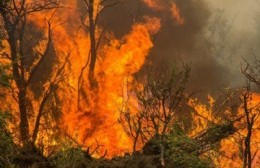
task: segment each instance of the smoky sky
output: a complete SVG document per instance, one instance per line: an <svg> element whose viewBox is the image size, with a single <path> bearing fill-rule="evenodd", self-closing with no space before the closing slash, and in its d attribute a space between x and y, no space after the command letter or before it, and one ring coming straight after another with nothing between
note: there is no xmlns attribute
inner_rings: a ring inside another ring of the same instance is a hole
<svg viewBox="0 0 260 168"><path fill-rule="evenodd" d="M214 95L222 89L229 87L236 87L244 85L243 75L241 73L241 64L244 59L250 60L254 54L259 56L259 50L260 42L259 34L257 30L257 24L260 28L257 18L257 12L260 5L254 0L250 0L246 2L241 0L223 0L219 1L211 0L156 0L163 9L159 10L147 6L142 0L125 0L119 4L106 10L99 21L99 24L113 34L119 39L129 32L133 24L137 22L141 22L144 16L157 17L161 19L162 26L160 31L152 37L154 45L148 57L147 63L151 63L154 71L159 71L164 67L174 67L182 61L191 64L191 73L188 88L192 91L199 92L205 95L210 94ZM171 15L170 8L173 2L180 8L180 13L184 20L184 25L178 24Z"/></svg>

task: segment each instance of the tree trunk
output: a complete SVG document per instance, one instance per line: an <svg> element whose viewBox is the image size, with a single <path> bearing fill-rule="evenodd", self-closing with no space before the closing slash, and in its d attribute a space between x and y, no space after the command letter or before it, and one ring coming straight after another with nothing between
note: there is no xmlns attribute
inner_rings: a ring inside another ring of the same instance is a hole
<svg viewBox="0 0 260 168"><path fill-rule="evenodd" d="M246 93L244 96L244 111L246 115L247 129L247 135L245 139L244 146L245 144L244 157L244 168L250 168L252 167L252 163L251 148L251 141L252 131L254 123L254 119L253 115L251 119L250 114L250 109L248 107L248 103L250 96L249 98L249 93Z"/></svg>
<svg viewBox="0 0 260 168"><path fill-rule="evenodd" d="M18 98L19 102L20 118L20 133L21 139L23 143L23 145L25 145L29 144L30 139L29 134L29 125L27 116L28 114L27 115L26 98L26 88L19 88Z"/></svg>
<svg viewBox="0 0 260 168"><path fill-rule="evenodd" d="M27 88L25 79L21 75L19 69L19 59L17 55L17 48L15 36L15 28L12 28L14 29L9 32L8 33L9 37L8 41L10 46L12 63L12 71L18 90L19 111L20 113L20 134L23 145L27 145L28 144L30 139L29 136L29 125L27 116L26 97L26 92Z"/></svg>
<svg viewBox="0 0 260 168"><path fill-rule="evenodd" d="M90 55L91 53L90 60L90 64L88 77L89 79L90 86L93 87L97 86L97 85L94 74L96 62L97 57L96 44L96 38L95 33L96 28L94 16L94 4L95 0L90 0L89 3L89 8L88 12L89 16L89 22L90 44L91 44L90 49Z"/></svg>

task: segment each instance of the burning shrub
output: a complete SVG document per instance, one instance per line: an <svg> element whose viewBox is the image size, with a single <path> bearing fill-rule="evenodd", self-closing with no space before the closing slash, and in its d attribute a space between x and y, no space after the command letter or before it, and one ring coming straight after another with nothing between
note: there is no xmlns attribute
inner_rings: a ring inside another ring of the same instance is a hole
<svg viewBox="0 0 260 168"><path fill-rule="evenodd" d="M124 127L127 134L134 139L134 145L133 150L136 151L136 145L142 143L146 142L156 135L163 135L168 134L175 120L177 111L181 108L185 100L185 96L184 92L190 69L188 65L184 65L183 70L179 71L174 71L168 76L158 76L151 74L147 74L146 84L139 90L135 91L135 95L138 103L137 112L131 111L131 104L126 104L122 111L120 120Z"/></svg>
<svg viewBox="0 0 260 168"><path fill-rule="evenodd" d="M205 131L199 135L195 137L196 140L201 142L201 146L204 146L210 144L214 144L222 140L235 133L236 130L233 124L233 122L226 122L222 124L219 124L211 126Z"/></svg>

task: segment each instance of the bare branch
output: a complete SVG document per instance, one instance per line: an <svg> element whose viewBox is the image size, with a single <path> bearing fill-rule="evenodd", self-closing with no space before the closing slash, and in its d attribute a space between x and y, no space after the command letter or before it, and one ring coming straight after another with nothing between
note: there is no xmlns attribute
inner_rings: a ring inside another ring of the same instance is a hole
<svg viewBox="0 0 260 168"><path fill-rule="evenodd" d="M60 1L58 0L44 0L42 1L33 1L32 3L28 4L27 5L27 12L25 13L29 14L41 11L55 9L60 7Z"/></svg>

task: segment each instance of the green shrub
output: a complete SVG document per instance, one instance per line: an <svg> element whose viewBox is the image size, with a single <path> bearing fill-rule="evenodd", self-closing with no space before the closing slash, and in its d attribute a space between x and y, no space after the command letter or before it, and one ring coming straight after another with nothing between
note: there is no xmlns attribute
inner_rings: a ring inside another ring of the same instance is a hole
<svg viewBox="0 0 260 168"><path fill-rule="evenodd" d="M0 167L13 167L12 162L14 155L14 147L13 140L11 135L7 129L6 127L7 125L6 121L10 118L10 115L7 113L0 112Z"/></svg>
<svg viewBox="0 0 260 168"><path fill-rule="evenodd" d="M144 154L151 154L149 155L156 154L160 154L162 149L161 149L163 146L163 153L166 165L166 167L171 168L171 167L178 168L211 168L215 166L213 164L212 166L212 161L209 157L205 157L201 156L200 151L199 153L200 145L196 140L189 137L180 129L176 127L175 127L170 134L158 136L149 141L144 147L143 150Z"/></svg>
<svg viewBox="0 0 260 168"><path fill-rule="evenodd" d="M53 159L52 164L54 167L59 168L77 168L88 167L90 161L87 155L88 155L86 151L85 153L81 148L77 147L79 148L71 148L65 149L57 154Z"/></svg>

